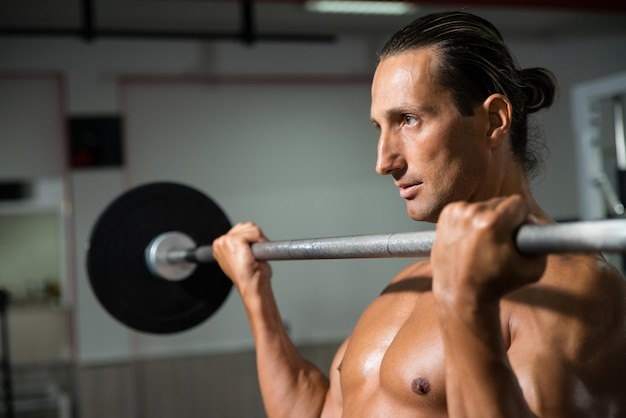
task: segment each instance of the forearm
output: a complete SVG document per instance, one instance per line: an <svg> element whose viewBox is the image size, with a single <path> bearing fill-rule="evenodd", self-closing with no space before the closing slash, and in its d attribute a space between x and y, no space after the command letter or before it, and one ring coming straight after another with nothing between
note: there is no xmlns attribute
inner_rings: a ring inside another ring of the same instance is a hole
<svg viewBox="0 0 626 418"><path fill-rule="evenodd" d="M268 417L272 418L283 417L319 417L324 403L329 384L328 380L323 373L310 363L301 357L286 331L277 307L273 293L268 282L259 288L243 296L245 308L248 315L256 346L257 366L262 396Z"/></svg>
<svg viewBox="0 0 626 418"><path fill-rule="evenodd" d="M515 418L526 418L535 417L528 407L517 379L509 363L504 345L500 327L499 309L497 303L484 306L466 300L438 302L438 314L445 348L446 368L446 386L448 410L450 418L494 418L498 417Z"/></svg>

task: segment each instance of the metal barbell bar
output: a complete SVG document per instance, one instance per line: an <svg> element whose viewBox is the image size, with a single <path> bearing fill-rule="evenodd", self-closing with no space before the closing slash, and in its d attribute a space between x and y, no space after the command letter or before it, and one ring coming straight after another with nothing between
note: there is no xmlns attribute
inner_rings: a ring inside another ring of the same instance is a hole
<svg viewBox="0 0 626 418"><path fill-rule="evenodd" d="M414 257L428 257L436 238L436 231L422 231L381 234L303 239L255 243L250 246L254 258L260 261L283 260L329 259ZM626 219L573 222L558 224L536 225L522 225L514 238L516 246L520 252L527 254L599 251L604 252L626 252ZM180 232L173 231L165 233L155 238L146 249L145 254L147 266L155 276L172 281L186 279L194 270L196 264L214 262L212 247L208 245L197 247L191 238Z"/></svg>

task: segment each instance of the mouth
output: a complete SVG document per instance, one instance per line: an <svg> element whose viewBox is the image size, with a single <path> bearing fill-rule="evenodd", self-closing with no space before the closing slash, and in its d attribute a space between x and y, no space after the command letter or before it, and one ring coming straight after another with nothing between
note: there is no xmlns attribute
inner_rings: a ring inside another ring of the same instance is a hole
<svg viewBox="0 0 626 418"><path fill-rule="evenodd" d="M400 193L400 197L406 200L409 200L414 199L419 189L422 184L420 181L419 183L409 184L397 184Z"/></svg>

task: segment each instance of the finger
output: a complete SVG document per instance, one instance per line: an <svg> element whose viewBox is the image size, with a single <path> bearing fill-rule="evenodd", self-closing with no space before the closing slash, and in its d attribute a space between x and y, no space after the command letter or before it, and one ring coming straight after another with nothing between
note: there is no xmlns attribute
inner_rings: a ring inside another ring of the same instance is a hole
<svg viewBox="0 0 626 418"><path fill-rule="evenodd" d="M255 242L267 242L268 238L264 235L261 229L255 223L251 222L241 222L234 225L226 235L230 237L236 237L250 243Z"/></svg>
<svg viewBox="0 0 626 418"><path fill-rule="evenodd" d="M252 222L238 222L231 228L229 232L237 233L240 232L254 229L257 226Z"/></svg>
<svg viewBox="0 0 626 418"><path fill-rule="evenodd" d="M470 204L464 201L457 201L448 204L445 206L439 216L438 223L446 223L453 224L462 218L466 217L466 213Z"/></svg>
<svg viewBox="0 0 626 418"><path fill-rule="evenodd" d="M529 215L529 209L527 204L521 196L517 195L512 195L497 202L493 210L495 211L502 225L507 226L510 228L516 228L527 222Z"/></svg>

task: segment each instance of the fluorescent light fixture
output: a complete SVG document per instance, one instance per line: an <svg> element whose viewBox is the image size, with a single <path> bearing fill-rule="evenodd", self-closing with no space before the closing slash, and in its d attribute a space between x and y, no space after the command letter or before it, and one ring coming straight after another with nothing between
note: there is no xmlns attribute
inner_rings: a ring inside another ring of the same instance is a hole
<svg viewBox="0 0 626 418"><path fill-rule="evenodd" d="M305 9L312 12L325 13L359 14L380 15L401 15L414 13L419 9L416 5L411 3L398 1L384 1L330 0L310 0L305 3Z"/></svg>

